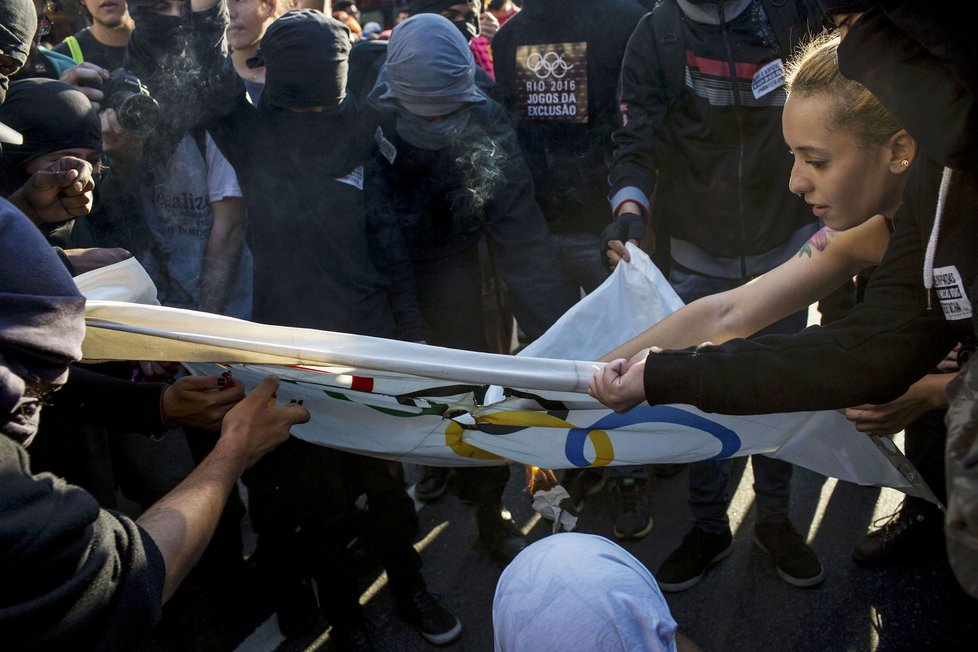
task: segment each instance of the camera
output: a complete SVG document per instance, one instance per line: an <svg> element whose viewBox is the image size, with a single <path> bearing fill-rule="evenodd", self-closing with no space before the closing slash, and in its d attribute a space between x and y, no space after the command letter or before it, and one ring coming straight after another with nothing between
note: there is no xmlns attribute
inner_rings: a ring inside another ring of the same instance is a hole
<svg viewBox="0 0 978 652"><path fill-rule="evenodd" d="M102 90L104 97L102 104L104 108L111 108L116 112L120 125L127 130L137 135L144 136L153 131L159 122L160 112L158 103L151 96L148 90L135 75L123 68L118 68L111 72L109 78L102 83Z"/></svg>

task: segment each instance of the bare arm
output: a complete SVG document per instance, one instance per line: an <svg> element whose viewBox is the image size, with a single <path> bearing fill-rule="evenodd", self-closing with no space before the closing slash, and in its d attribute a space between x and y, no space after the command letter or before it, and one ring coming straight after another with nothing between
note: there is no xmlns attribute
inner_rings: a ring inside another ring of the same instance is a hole
<svg viewBox="0 0 978 652"><path fill-rule="evenodd" d="M198 304L200 310L215 313L222 313L226 308L239 263L245 235L246 217L246 209L243 199L235 197L229 197L211 204L214 215L213 223L206 248L202 271L200 293Z"/></svg>
<svg viewBox="0 0 978 652"><path fill-rule="evenodd" d="M843 232L822 230L793 257L773 270L736 289L702 298L682 308L602 357L601 361L630 358L643 349L654 346L671 349L685 348L706 342L721 343L734 338L749 336L768 325L809 305L834 290L860 270L879 262L890 236L883 217L876 216L859 226Z"/></svg>
<svg viewBox="0 0 978 652"><path fill-rule="evenodd" d="M228 413L224 420L221 436L213 450L193 472L168 494L154 504L137 520L137 524L147 532L161 551L165 564L164 603L169 599L200 557L212 535L230 492L240 474L263 455L288 438L290 426L310 420L306 408L296 405L275 407L274 397L280 381L271 375Z"/></svg>

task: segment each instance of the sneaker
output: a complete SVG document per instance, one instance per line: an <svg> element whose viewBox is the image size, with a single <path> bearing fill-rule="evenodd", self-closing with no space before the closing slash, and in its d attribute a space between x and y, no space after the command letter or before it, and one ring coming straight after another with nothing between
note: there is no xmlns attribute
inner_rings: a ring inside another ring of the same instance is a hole
<svg viewBox="0 0 978 652"><path fill-rule="evenodd" d="M648 494L646 482L632 478L624 478L617 481L615 486L616 500L614 508L614 517L613 534L619 539L639 539L649 534L653 526L650 501Z"/></svg>
<svg viewBox="0 0 978 652"><path fill-rule="evenodd" d="M695 527L687 533L679 547L667 557L656 575L657 582L664 592L677 592L685 590L697 584L704 576L709 567L728 556L733 550L733 538L729 531L722 534L713 534L699 528Z"/></svg>
<svg viewBox="0 0 978 652"><path fill-rule="evenodd" d="M333 626L330 639L333 650L337 652L374 652L376 648L373 641L368 623L364 618Z"/></svg>
<svg viewBox="0 0 978 652"><path fill-rule="evenodd" d="M789 521L786 519L776 523L762 523L755 526L754 542L761 550L771 556L780 577L790 585L805 588L820 584L824 579L824 571L816 555L795 530Z"/></svg>
<svg viewBox="0 0 978 652"><path fill-rule="evenodd" d="M414 494L417 499L424 501L432 501L444 494L448 486L448 481L451 469L444 467L421 466L422 473L414 488Z"/></svg>
<svg viewBox="0 0 978 652"><path fill-rule="evenodd" d="M943 533L943 516L938 508L923 500L907 497L896 512L875 522L876 529L864 535L854 548L852 555L853 561L861 565L870 566L893 564L907 561L932 552L944 552Z"/></svg>
<svg viewBox="0 0 978 652"><path fill-rule="evenodd" d="M606 477L604 469L571 469L565 472L561 481L562 486L566 489L571 499L574 509L578 514L583 511L586 498L597 494L606 486Z"/></svg>
<svg viewBox="0 0 978 652"><path fill-rule="evenodd" d="M527 540L508 512L504 510L500 503L480 504L476 510L476 518L480 541L487 548L491 555L508 563L528 545Z"/></svg>
<svg viewBox="0 0 978 652"><path fill-rule="evenodd" d="M439 598L424 589L419 589L396 601L398 611L403 619L418 630L421 635L429 642L435 645L447 645L458 639L462 631L462 625L457 617L440 605Z"/></svg>

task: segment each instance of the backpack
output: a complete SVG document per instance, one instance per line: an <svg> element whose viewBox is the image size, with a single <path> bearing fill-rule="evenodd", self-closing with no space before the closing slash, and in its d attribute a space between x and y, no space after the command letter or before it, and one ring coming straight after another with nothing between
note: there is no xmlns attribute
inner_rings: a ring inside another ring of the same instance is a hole
<svg viewBox="0 0 978 652"><path fill-rule="evenodd" d="M686 57L682 26L682 11L675 0L659 0L653 8L652 23L667 94L670 104L679 98L685 86ZM762 5L774 31L774 35L782 52L789 52L796 40L800 30L808 26L813 11L818 11L806 0L762 0Z"/></svg>

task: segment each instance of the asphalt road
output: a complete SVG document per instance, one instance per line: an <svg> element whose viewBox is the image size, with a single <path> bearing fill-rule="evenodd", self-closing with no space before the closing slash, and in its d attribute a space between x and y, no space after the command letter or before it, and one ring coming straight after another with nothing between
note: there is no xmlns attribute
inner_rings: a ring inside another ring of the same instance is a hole
<svg viewBox="0 0 978 652"><path fill-rule="evenodd" d="M851 547L872 521L899 505L899 492L852 485L797 468L794 478L791 515L796 527L806 535L827 570L823 586L801 590L781 582L769 560L751 542L753 516L750 466L739 458L732 481L738 485L730 510L735 536L734 553L713 569L697 587L666 597L681 630L706 652L733 650L974 650L978 645L978 604L962 594L943 560L924 554L912 565L882 569L860 568L850 561ZM244 580L236 586L215 586L197 576L168 607L163 625L144 650L235 650L242 652L329 650L328 622L322 621L314 634L299 640L284 640L258 581ZM477 544L473 511L450 491L435 502L421 506L421 549L428 586L461 618L465 632L451 650L482 651L492 650L491 601L501 569ZM670 477L655 477L650 487L655 525L649 537L623 545L653 571L681 540L687 528L686 471ZM361 578L367 612L379 650L414 652L434 649L393 613L393 605L382 575L368 571ZM505 501L532 541L550 533L550 522L539 521L531 509L521 467L513 466ZM613 493L608 489L588 501L578 529L611 537ZM416 473L408 467L409 480Z"/></svg>

